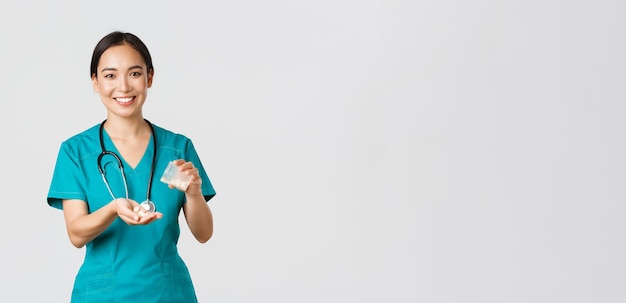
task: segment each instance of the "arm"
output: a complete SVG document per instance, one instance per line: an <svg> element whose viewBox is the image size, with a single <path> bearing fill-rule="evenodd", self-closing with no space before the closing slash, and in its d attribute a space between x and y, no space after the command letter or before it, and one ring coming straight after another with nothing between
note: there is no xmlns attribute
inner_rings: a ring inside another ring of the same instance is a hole
<svg viewBox="0 0 626 303"><path fill-rule="evenodd" d="M187 223L194 237L201 243L205 243L212 237L213 231L213 220L211 211L201 192L198 194L186 194L186 198L187 200L183 207L183 209Z"/></svg>
<svg viewBox="0 0 626 303"><path fill-rule="evenodd" d="M162 217L161 213L154 213L141 217L132 210L139 204L137 202L123 198L119 198L112 201L105 206L92 213L88 213L87 203L81 200L63 200L63 211L65 219L67 232L71 242L75 247L80 248L101 234L118 216L128 224L131 225L148 224L153 221Z"/></svg>
<svg viewBox="0 0 626 303"><path fill-rule="evenodd" d="M67 232L71 243L79 249L92 240L105 230L115 219L117 217L117 213L114 202L112 202L90 214L88 212L87 203L80 200L63 200L63 211L65 219Z"/></svg>
<svg viewBox="0 0 626 303"><path fill-rule="evenodd" d="M186 221L194 237L201 243L205 243L212 237L213 231L213 220L212 213L202 193L201 184L202 186L202 180L198 173L198 169L194 167L192 162L186 162L183 160L176 160L175 164L179 166L180 170L193 177L185 192L186 200L183 209Z"/></svg>

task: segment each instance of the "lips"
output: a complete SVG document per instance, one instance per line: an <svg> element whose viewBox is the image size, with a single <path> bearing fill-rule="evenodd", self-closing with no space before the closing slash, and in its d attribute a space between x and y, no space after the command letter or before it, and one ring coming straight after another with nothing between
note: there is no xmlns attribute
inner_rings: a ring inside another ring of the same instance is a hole
<svg viewBox="0 0 626 303"><path fill-rule="evenodd" d="M113 98L118 102L124 104L129 103L135 99L135 97L116 97L118 98Z"/></svg>

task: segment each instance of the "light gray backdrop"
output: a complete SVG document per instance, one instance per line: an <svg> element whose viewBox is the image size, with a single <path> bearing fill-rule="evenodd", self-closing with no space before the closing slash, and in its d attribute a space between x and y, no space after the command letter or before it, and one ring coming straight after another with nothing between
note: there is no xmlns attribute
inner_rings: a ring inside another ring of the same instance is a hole
<svg viewBox="0 0 626 303"><path fill-rule="evenodd" d="M189 266L201 302L622 302L626 301L626 222L625 57L626 2L615 0L370 1L366 0L271 1L158 2L154 1L5 1L0 4L0 67L3 194L0 264L0 302L67 302L84 250L74 248L67 239L62 212L46 205L46 197L60 141L105 119L105 110L90 84L88 69L92 49L100 38L114 29L139 34L152 51L157 74L145 108L145 117L164 127L187 134L194 142L219 195L210 202L215 218L215 237L205 245L195 242L184 224L179 247Z"/></svg>

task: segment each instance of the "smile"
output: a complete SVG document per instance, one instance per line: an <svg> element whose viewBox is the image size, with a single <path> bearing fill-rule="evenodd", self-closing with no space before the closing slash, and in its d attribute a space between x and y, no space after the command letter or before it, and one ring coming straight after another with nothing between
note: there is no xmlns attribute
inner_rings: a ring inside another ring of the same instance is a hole
<svg viewBox="0 0 626 303"><path fill-rule="evenodd" d="M113 98L117 101L121 103L126 103L130 102L135 98L133 97L120 97L116 98Z"/></svg>

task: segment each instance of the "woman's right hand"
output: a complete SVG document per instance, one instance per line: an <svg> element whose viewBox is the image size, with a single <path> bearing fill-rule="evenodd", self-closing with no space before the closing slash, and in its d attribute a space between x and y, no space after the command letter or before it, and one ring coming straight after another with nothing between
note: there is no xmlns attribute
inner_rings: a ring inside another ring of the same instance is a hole
<svg viewBox="0 0 626 303"><path fill-rule="evenodd" d="M162 218L163 214L159 212L147 213L143 212L143 207L141 207L139 203L131 199L119 198L114 200L115 205L118 216L125 222L130 225L145 225Z"/></svg>

